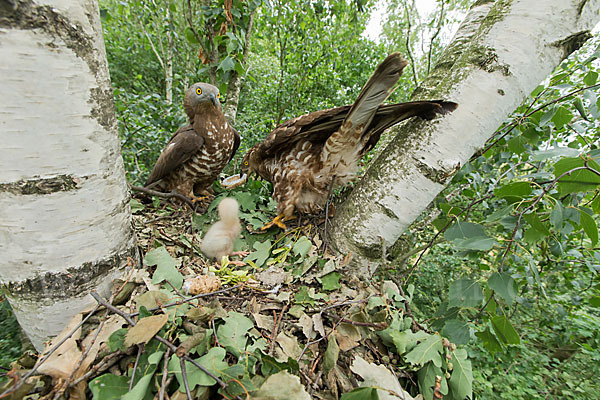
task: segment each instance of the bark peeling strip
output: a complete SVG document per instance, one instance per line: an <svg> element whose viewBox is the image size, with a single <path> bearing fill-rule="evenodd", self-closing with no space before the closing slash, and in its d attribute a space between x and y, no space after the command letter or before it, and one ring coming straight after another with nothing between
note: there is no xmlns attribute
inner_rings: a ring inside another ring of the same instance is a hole
<svg viewBox="0 0 600 400"><path fill-rule="evenodd" d="M41 6L36 5L30 0L20 0L13 2L5 0L0 0L0 28L6 28L26 30L40 30L50 36L61 39L66 45L71 50L88 65L92 74L98 79L100 71L103 67L100 62L93 54L96 45L93 37L86 34L81 26L74 24L49 5ZM116 123L113 110L113 97L112 90L108 84L108 89L104 90L97 88L92 88L90 92L90 100L96 104L92 107L91 116L97 120L99 124L108 131L112 130ZM51 42L45 45L52 48L58 47Z"/></svg>
<svg viewBox="0 0 600 400"><path fill-rule="evenodd" d="M45 195L54 193L71 191L77 189L82 179L87 179L86 177L82 178L75 178L71 175L59 175L51 178L44 178L34 177L33 179L21 180L16 182L0 184L0 193L5 192L11 193L15 195Z"/></svg>
<svg viewBox="0 0 600 400"><path fill-rule="evenodd" d="M57 273L49 272L18 282L8 282L2 286L2 292L8 292L12 298L25 297L28 302L43 302L44 299L52 299L56 300L69 299L79 294L86 293L98 286L97 282L102 280L114 270L115 266L121 266L125 264L128 258L137 259L137 246L134 241L128 243L128 248L105 259L92 262L85 262L81 266L67 268L65 272Z"/></svg>

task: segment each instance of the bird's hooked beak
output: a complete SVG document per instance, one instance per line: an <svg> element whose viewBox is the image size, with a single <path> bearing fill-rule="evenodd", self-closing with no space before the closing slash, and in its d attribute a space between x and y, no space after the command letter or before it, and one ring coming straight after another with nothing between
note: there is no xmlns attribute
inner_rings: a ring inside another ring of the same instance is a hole
<svg viewBox="0 0 600 400"><path fill-rule="evenodd" d="M210 95L209 93L209 98L215 107L217 106L218 100L215 95L211 93Z"/></svg>

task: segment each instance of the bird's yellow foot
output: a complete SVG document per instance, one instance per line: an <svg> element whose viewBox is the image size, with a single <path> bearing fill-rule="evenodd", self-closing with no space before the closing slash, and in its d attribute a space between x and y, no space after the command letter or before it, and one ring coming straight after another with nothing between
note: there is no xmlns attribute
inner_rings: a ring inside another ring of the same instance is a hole
<svg viewBox="0 0 600 400"><path fill-rule="evenodd" d="M281 228L281 229L286 230L287 228L283 221L286 221L291 220L297 218L294 216L287 216L287 217L282 214L281 214L276 217L270 222L265 224L264 226L260 228L260 230L264 230L268 229L274 225L276 225Z"/></svg>

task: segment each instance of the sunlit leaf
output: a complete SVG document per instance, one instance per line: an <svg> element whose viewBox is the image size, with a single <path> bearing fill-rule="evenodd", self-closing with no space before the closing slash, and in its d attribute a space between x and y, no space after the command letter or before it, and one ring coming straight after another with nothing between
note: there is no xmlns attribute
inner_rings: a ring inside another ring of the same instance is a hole
<svg viewBox="0 0 600 400"><path fill-rule="evenodd" d="M483 300L483 293L480 286L477 282L470 279L463 278L455 281L450 285L449 298L449 307L476 307L481 305Z"/></svg>

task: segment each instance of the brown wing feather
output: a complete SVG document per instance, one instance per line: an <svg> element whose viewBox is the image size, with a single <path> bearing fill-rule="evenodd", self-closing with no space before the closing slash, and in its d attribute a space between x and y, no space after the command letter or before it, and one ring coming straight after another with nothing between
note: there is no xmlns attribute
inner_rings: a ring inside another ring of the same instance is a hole
<svg viewBox="0 0 600 400"><path fill-rule="evenodd" d="M204 139L196 133L192 125L188 125L179 129L168 142L164 150L160 155L149 176L146 182L146 186L158 181L184 163L189 160L191 156L199 150L204 145Z"/></svg>
<svg viewBox="0 0 600 400"><path fill-rule="evenodd" d="M385 130L398 123L406 119L416 116L426 120L431 120L437 115L443 115L453 111L458 107L457 103L439 100L432 101L421 101L384 105L380 106L375 115L367 131L364 135L369 138L363 151L366 152L373 148L379 140L381 135Z"/></svg>
<svg viewBox="0 0 600 400"><path fill-rule="evenodd" d="M286 121L274 128L264 141L257 145L257 149L261 154L263 158L268 157L293 147L300 141L304 140L308 140L314 143L324 143L330 135L337 130L351 106L350 105L312 112Z"/></svg>

